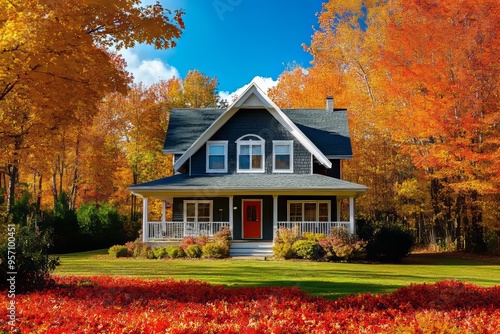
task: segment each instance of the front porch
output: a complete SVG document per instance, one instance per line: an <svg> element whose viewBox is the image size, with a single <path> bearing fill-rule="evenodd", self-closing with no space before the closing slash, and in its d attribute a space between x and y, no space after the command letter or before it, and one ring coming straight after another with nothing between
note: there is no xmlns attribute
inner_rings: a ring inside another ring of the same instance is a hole
<svg viewBox="0 0 500 334"><path fill-rule="evenodd" d="M273 244L278 228L294 228L300 235L306 232L330 235L339 229L345 230L352 234L356 234L355 215L355 198L365 191L366 187L326 176L314 174L294 175L259 175L247 174L198 176L192 176L181 174L131 187L134 193L143 199L142 240L147 243L155 243L178 242L189 235L193 237L204 235L211 237L225 227L230 227L234 243L255 246L259 243L265 243L266 248ZM156 208L155 213L148 213L150 208ZM161 203L150 203L150 198Z"/></svg>
<svg viewBox="0 0 500 334"><path fill-rule="evenodd" d="M147 222L144 242L154 242L179 241L188 236L196 237L202 235L212 237L224 227L228 227L233 231L231 222L185 222L165 221L163 222ZM305 232L312 233L321 233L327 235L334 233L339 229L347 231L351 234L354 234L354 225L347 221L341 222L310 222L312 221L302 222L280 221L275 224L273 238L276 236L276 231L281 228L296 229L299 235Z"/></svg>

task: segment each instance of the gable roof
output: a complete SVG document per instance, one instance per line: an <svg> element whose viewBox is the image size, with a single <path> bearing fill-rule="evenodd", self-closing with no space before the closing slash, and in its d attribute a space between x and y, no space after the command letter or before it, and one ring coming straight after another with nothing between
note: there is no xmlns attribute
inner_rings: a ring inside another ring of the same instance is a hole
<svg viewBox="0 0 500 334"><path fill-rule="evenodd" d="M347 111L338 109L333 112L329 112L324 109L282 109L286 116L297 125L297 126L321 151L326 156L330 158L352 158L352 151L347 118ZM216 119L222 115L225 109L172 109L170 116L170 122L164 145L163 152L167 154L177 153L182 154L189 149L189 148Z"/></svg>
<svg viewBox="0 0 500 334"><path fill-rule="evenodd" d="M195 153L236 113L239 109L244 108L248 109L265 107L275 119L280 123L322 164L328 168L331 168L331 163L328 159L318 148L283 112L276 104L269 99L255 83L251 83L242 95L224 112L215 120L174 164L174 168L177 170Z"/></svg>
<svg viewBox="0 0 500 334"><path fill-rule="evenodd" d="M167 154L174 153L182 154L189 149L189 148L216 119L224 112L224 109L172 109L169 119L168 129L165 140L163 152Z"/></svg>

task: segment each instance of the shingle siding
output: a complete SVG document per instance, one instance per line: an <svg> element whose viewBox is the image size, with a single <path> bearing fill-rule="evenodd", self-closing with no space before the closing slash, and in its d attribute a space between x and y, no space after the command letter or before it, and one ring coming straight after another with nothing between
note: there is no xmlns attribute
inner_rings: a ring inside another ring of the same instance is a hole
<svg viewBox="0 0 500 334"><path fill-rule="evenodd" d="M290 134L267 110L255 109L241 109L209 139L211 140L228 140L228 173L232 174L237 172L237 147L236 140L245 135L252 134L262 137L265 141L265 174L273 174L273 158L272 154L273 148L273 140L294 140L293 159L293 170L294 174L311 174L311 153ZM206 174L206 144L191 157L191 175L201 175Z"/></svg>

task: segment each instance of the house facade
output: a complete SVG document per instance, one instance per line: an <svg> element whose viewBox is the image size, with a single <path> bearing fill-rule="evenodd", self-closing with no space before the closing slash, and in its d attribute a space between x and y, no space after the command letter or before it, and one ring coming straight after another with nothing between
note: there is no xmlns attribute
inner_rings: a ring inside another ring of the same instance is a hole
<svg viewBox="0 0 500 334"><path fill-rule="evenodd" d="M272 243L277 229L295 227L301 232L319 232L329 234L334 228L344 228L355 234L355 198L366 191L367 187L342 180L342 160L352 157L346 110L333 109L333 99L327 99L327 109L280 109L256 84L251 84L241 96L227 109L172 109L163 153L173 155L175 175L161 179L128 187L133 193L143 198L143 242L178 240L186 236L212 235L225 226L231 227L234 241L256 245L260 242ZM154 223L148 219L148 204L150 197L163 200L163 219ZM349 219L341 220L341 205L348 206ZM167 205L172 208L172 221L165 221Z"/></svg>

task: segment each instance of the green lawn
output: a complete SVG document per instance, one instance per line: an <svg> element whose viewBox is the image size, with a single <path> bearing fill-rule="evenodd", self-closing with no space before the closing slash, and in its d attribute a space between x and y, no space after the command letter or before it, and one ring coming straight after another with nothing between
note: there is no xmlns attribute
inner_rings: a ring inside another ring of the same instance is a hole
<svg viewBox="0 0 500 334"><path fill-rule="evenodd" d="M172 278L180 280L194 279L214 284L221 284L232 287L259 286L296 286L311 294L334 298L355 293L386 293L413 283L430 283L447 279L455 279L484 286L500 285L500 258L479 258L463 256L459 254L416 254L406 258L402 264L361 264L296 261L224 260L173 260L113 259L107 255L107 250L86 252L60 255L61 264L54 273L58 275L113 275L148 278Z"/></svg>

